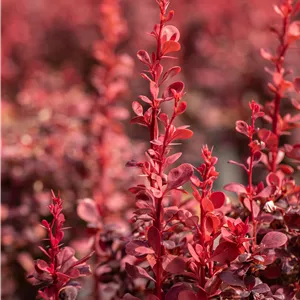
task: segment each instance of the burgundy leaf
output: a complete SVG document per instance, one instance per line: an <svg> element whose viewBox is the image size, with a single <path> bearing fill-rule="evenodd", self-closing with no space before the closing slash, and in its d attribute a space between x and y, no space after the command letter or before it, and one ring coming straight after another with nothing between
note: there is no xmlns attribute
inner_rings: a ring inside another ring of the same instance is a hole
<svg viewBox="0 0 300 300"><path fill-rule="evenodd" d="M300 144L296 144L294 145L293 145L292 149L285 154L290 158L298 160L300 160Z"/></svg>
<svg viewBox="0 0 300 300"><path fill-rule="evenodd" d="M171 190L177 188L181 186L188 181L193 174L193 168L190 164L184 163L186 164L182 164L176 168L172 169L169 173L168 178L168 190Z"/></svg>
<svg viewBox="0 0 300 300"><path fill-rule="evenodd" d="M187 103L184 101L182 101L179 105L176 110L176 114L179 115L185 112L185 111L187 107Z"/></svg>
<svg viewBox="0 0 300 300"><path fill-rule="evenodd" d="M196 252L193 247L189 242L187 245L189 252L194 259L198 262L200 262L200 260Z"/></svg>
<svg viewBox="0 0 300 300"><path fill-rule="evenodd" d="M240 254L238 249L235 244L228 242L224 242L218 245L218 246L213 253L212 258L211 256L210 261L216 261L222 264L233 261L239 254Z"/></svg>
<svg viewBox="0 0 300 300"><path fill-rule="evenodd" d="M161 238L160 234L158 230L155 226L151 226L149 229L147 234L148 240L149 245L151 246L157 255L159 255L161 251Z"/></svg>
<svg viewBox="0 0 300 300"><path fill-rule="evenodd" d="M179 274L184 272L186 264L183 258L181 257L169 254L163 257L163 260L162 265L164 270L172 274Z"/></svg>
<svg viewBox="0 0 300 300"><path fill-rule="evenodd" d="M155 279L150 276L144 269L138 266L132 265L128 263L126 263L125 269L129 276L133 278L133 279L140 278L146 278L155 282Z"/></svg>
<svg viewBox="0 0 300 300"><path fill-rule="evenodd" d="M146 300L160 300L158 297L152 294L149 295L148 294Z"/></svg>
<svg viewBox="0 0 300 300"><path fill-rule="evenodd" d="M253 288L253 290L251 291L261 294L265 293L270 292L270 289L268 285L264 283L257 285Z"/></svg>
<svg viewBox="0 0 300 300"><path fill-rule="evenodd" d="M139 300L139 298L135 297L128 293L126 293L122 299L125 300Z"/></svg>
<svg viewBox="0 0 300 300"><path fill-rule="evenodd" d="M224 271L219 275L221 279L221 280L231 286L245 287L245 285L242 279L240 279L238 275L235 274L230 271Z"/></svg>
<svg viewBox="0 0 300 300"><path fill-rule="evenodd" d="M261 242L261 245L265 245L264 246L266 249L271 248L277 248L283 246L288 240L287 236L283 233L274 231L270 232L268 232L263 238Z"/></svg>
<svg viewBox="0 0 300 300"><path fill-rule="evenodd" d="M183 290L185 291L181 291L178 296L178 300L199 300L199 299L195 293L193 291L189 290Z"/></svg>
<svg viewBox="0 0 300 300"><path fill-rule="evenodd" d="M253 213L254 217L257 217L260 211L260 207L259 206L256 202L255 200L252 200L253 209ZM251 200L250 200L247 198L245 198L243 204L244 202L245 207L251 212Z"/></svg>
<svg viewBox="0 0 300 300"><path fill-rule="evenodd" d="M293 84L294 82L294 87L297 92L300 93L300 77L296 77L298 78L295 78Z"/></svg>

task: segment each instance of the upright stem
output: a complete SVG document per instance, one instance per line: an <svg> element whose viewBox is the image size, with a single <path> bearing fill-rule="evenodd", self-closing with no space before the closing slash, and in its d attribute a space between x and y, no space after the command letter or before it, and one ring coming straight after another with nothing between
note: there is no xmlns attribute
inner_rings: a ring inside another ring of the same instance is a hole
<svg viewBox="0 0 300 300"><path fill-rule="evenodd" d="M253 168L254 152L252 148L251 149L251 153L249 165L248 174L249 197L249 198L251 213L251 218L253 229L253 245L254 249L256 245L257 225L257 221L255 219L253 203L253 185L252 181L253 175ZM253 140L253 134L255 127L255 119L252 111L251 122L251 132L249 135L249 139L251 144Z"/></svg>
<svg viewBox="0 0 300 300"><path fill-rule="evenodd" d="M272 152L272 157L271 168L272 172L276 172L277 167L276 166L277 154L278 156L279 141L278 122L279 118L280 106L281 100L283 95L282 94L280 85L276 87L276 89L274 101L274 113L272 117L272 131L278 138L276 142L276 144ZM283 20L282 32L280 36L280 45L278 46L277 53L277 58L275 64L276 71L280 74L282 74L285 55L286 52L288 47L285 40L286 33L289 25L289 16L285 16Z"/></svg>

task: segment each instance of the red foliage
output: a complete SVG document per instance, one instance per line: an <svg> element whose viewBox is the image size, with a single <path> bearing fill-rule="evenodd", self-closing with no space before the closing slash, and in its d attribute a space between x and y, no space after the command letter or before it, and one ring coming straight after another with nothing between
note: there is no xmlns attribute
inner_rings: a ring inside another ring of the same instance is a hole
<svg viewBox="0 0 300 300"><path fill-rule="evenodd" d="M145 1L133 4L126 1L102 0L94 16L93 1L79 2L77 8L67 0L63 0L68 10L59 14L55 5L50 5L46 20L37 17L36 24L44 26L44 32L34 31L26 20L32 13L18 9L14 15L7 0L4 4L9 13L4 31L4 111L21 118L11 129L5 121L2 158L4 165L5 202L2 207L3 223L2 244L5 254L3 261L6 274L12 273L10 266L18 265L31 274L27 277L32 285L39 285L38 297L49 300L87 298L99 300L136 299L156 300L255 299L291 300L300 298L299 274L300 256L300 187L297 182L300 158L300 143L294 140L296 130L300 128L300 78L287 68L288 50L295 50L300 38L300 1L284 0L274 7L274 16L282 22L278 26L268 12L264 18L245 9L240 1L229 1L216 5L211 1L187 1L171 10L169 0L156 0L156 14L159 20L149 35L155 43L154 51L138 50L137 57L144 67L141 76L149 89L131 104L134 115L130 122L142 127L128 137L122 122L130 115L123 100L131 98L130 91L137 94L144 87L133 75L133 62L128 54L143 41L139 36L143 24L148 24L152 10ZM235 129L242 138L231 149L243 149L248 153L242 162L235 158L228 162L245 174L246 183L237 171L224 171L220 162L224 158L222 150L236 138L222 130L216 137L216 147L198 146L196 127L181 124L187 120L192 125L198 117L204 125L230 124L233 113L243 115L242 107L219 110L199 99L199 106L185 90L196 91L192 84L202 81L211 102L218 97L220 103L237 104L236 98L243 98L254 78L264 78L255 63L252 71L247 71L246 56L241 54L247 46L250 54L262 43L262 36L254 40L268 21L271 33L259 54L270 65L264 70L271 79L267 86L273 98L260 104L253 99L249 103L250 114L235 122ZM66 20L67 34L73 32L78 39L77 50L63 52L66 57L75 55L77 67L71 63L73 58L63 58L54 44L48 52L42 47L58 17ZM50 206L51 221L46 220L48 213L45 209L48 200L42 190L53 185L63 190L67 198L62 213L62 199L53 194ZM199 39L197 26L187 19L187 27L180 26L180 22L189 18L188 11L192 17L201 16L202 27L207 31ZM40 259L35 244L46 236L44 230L38 230L40 219L47 233L48 247L39 247L46 259ZM201 151L202 162L197 168L183 160L191 159L186 153ZM15 279L4 296L22 295L21 284ZM147 150L143 156L134 139L145 136ZM188 60L202 56L203 69L189 65ZM253 1L251 5L263 8L268 1ZM231 25L232 37L227 40L224 34ZM176 150L183 141L194 145ZM71 226L65 236L65 215ZM220 181L223 177L227 183L223 188L229 196L221 190ZM273 34L278 40L278 46L272 50ZM83 284L73 280L90 275ZM28 43L30 47L23 53L19 49ZM77 260L74 252L80 252L84 258ZM7 101L15 95L16 105ZM87 35L83 28L94 28ZM91 258L91 270L86 262ZM219 37L213 42L210 35ZM22 33L19 38L15 26ZM203 12L196 11L202 4ZM256 29L247 28L251 23ZM217 75L223 67L222 76ZM238 29L234 22L241 23ZM297 63L292 67L297 72Z"/></svg>

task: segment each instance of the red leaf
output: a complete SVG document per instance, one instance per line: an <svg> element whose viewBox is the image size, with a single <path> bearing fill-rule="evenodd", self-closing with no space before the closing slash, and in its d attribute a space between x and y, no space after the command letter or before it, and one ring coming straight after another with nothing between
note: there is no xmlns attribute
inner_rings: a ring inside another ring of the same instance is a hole
<svg viewBox="0 0 300 300"><path fill-rule="evenodd" d="M164 162L165 168L166 168L171 165L181 157L182 153L183 152L179 152L174 154L166 158L165 163Z"/></svg>
<svg viewBox="0 0 300 300"><path fill-rule="evenodd" d="M162 82L175 76L181 71L181 68L179 66L175 66L169 69L169 70L165 72L162 78Z"/></svg>
<svg viewBox="0 0 300 300"><path fill-rule="evenodd" d="M263 238L261 242L261 245L264 245L265 248L277 248L283 246L288 240L287 236L283 233L274 231L270 232L268 232Z"/></svg>
<svg viewBox="0 0 300 300"><path fill-rule="evenodd" d="M97 224L99 221L100 215L99 215L96 203L91 199L85 198L87 199L80 200L78 205L77 208L77 213L80 218L85 221L89 223Z"/></svg>
<svg viewBox="0 0 300 300"><path fill-rule="evenodd" d="M201 206L205 212L212 212L214 209L213 203L206 197L204 197L202 201Z"/></svg>
<svg viewBox="0 0 300 300"><path fill-rule="evenodd" d="M266 178L266 181L269 186L279 186L280 184L280 180L276 173L271 172L271 173L268 174Z"/></svg>
<svg viewBox="0 0 300 300"><path fill-rule="evenodd" d="M160 300L158 297L152 294L149 295L148 294L146 300Z"/></svg>
<svg viewBox="0 0 300 300"><path fill-rule="evenodd" d="M247 123L243 121L236 121L236 131L237 131L247 136L248 136L248 127L249 127Z"/></svg>
<svg viewBox="0 0 300 300"><path fill-rule="evenodd" d="M298 78L295 78L293 83L294 85L295 90L299 93L300 93L300 77L296 77Z"/></svg>
<svg viewBox="0 0 300 300"><path fill-rule="evenodd" d="M239 194L247 193L245 186L241 184L237 183L230 183L224 186L224 188L225 190L233 192Z"/></svg>
<svg viewBox="0 0 300 300"><path fill-rule="evenodd" d="M164 270L172 274L179 274L184 272L186 263L185 262L183 258L173 255L168 254L170 255L164 255L162 265Z"/></svg>
<svg viewBox="0 0 300 300"><path fill-rule="evenodd" d="M217 191L219 192L213 192L211 195L210 199L213 204L215 209L217 209L223 206L225 202L226 198L225 194L223 192Z"/></svg>
<svg viewBox="0 0 300 300"><path fill-rule="evenodd" d="M147 234L148 240L149 245L151 246L157 255L160 255L161 251L161 237L159 232L157 228L153 226L152 225L149 229Z"/></svg>
<svg viewBox="0 0 300 300"><path fill-rule="evenodd" d="M287 157L298 160L300 160L300 144L297 144L293 145L293 146L292 150L291 150L286 153Z"/></svg>
<svg viewBox="0 0 300 300"><path fill-rule="evenodd" d="M293 106L298 110L300 110L300 98L292 98L291 101Z"/></svg>
<svg viewBox="0 0 300 300"><path fill-rule="evenodd" d="M131 265L128 263L126 263L125 269L129 276L133 278L133 279L140 278L146 278L155 282L155 279L150 276L144 269L138 266L132 265Z"/></svg>
<svg viewBox="0 0 300 300"><path fill-rule="evenodd" d="M144 50L140 50L137 52L137 56L140 61L147 65L150 65L151 64L151 60L149 54Z"/></svg>
<svg viewBox="0 0 300 300"><path fill-rule="evenodd" d="M176 110L176 114L179 115L185 112L185 111L187 107L187 103L184 101L182 101L179 105Z"/></svg>
<svg viewBox="0 0 300 300"><path fill-rule="evenodd" d="M238 275L234 274L230 271L223 271L220 275L221 280L231 286L236 286L243 287L244 289L245 285L242 279L239 278Z"/></svg>
<svg viewBox="0 0 300 300"><path fill-rule="evenodd" d="M181 186L188 181L193 174L193 168L190 164L184 163L186 164L182 164L176 168L172 169L169 173L168 178L168 190L171 190L177 188Z"/></svg>
<svg viewBox="0 0 300 300"><path fill-rule="evenodd" d="M191 255L195 260L195 261L200 262L200 260L196 252L193 247L189 242L187 245L189 251Z"/></svg>
<svg viewBox="0 0 300 300"><path fill-rule="evenodd" d="M180 50L181 49L181 45L177 42L173 41L167 41L163 44L162 51L162 55L164 55L171 52L176 52Z"/></svg>
<svg viewBox="0 0 300 300"><path fill-rule="evenodd" d="M138 124L144 126L146 126L147 128L148 125L145 120L145 118L141 116L136 116L138 117L134 117L131 121L131 124Z"/></svg>
<svg viewBox="0 0 300 300"><path fill-rule="evenodd" d="M259 130L258 135L262 142L263 141L265 143L270 150L275 150L273 149L277 146L278 138L274 133L267 129L263 128Z"/></svg>
<svg viewBox="0 0 300 300"><path fill-rule="evenodd" d="M139 300L139 298L135 297L128 293L126 293L122 299L125 300Z"/></svg>
<svg viewBox="0 0 300 300"><path fill-rule="evenodd" d="M133 111L137 114L135 115L142 116L143 116L143 109L142 105L138 102L137 101L133 101L132 106Z"/></svg>
<svg viewBox="0 0 300 300"><path fill-rule="evenodd" d="M254 217L257 217L260 211L260 208L256 202L257 201L251 200L253 201L252 205L253 203L253 209ZM247 209L251 212L251 204L249 199L247 198L244 199L244 204Z"/></svg>
<svg viewBox="0 0 300 300"><path fill-rule="evenodd" d="M178 296L178 300L199 300L197 296L193 291L189 290L183 290L185 291L181 291Z"/></svg>
<svg viewBox="0 0 300 300"><path fill-rule="evenodd" d="M177 94L181 95L183 93L184 89L184 83L180 81L172 83L169 87L168 86L164 93L164 98L171 97L173 97L177 95Z"/></svg>
<svg viewBox="0 0 300 300"><path fill-rule="evenodd" d="M193 131L186 129L177 129L170 139L170 141L173 141L179 139L188 139L192 137L193 135Z"/></svg>
<svg viewBox="0 0 300 300"><path fill-rule="evenodd" d="M161 33L162 39L163 41L167 41L171 40L174 41L178 41L180 37L180 33L178 29L175 26L171 25L166 25L168 26L164 26Z"/></svg>
<svg viewBox="0 0 300 300"><path fill-rule="evenodd" d="M218 246L213 253L213 254L209 260L212 261L216 261L222 264L233 261L240 253L238 249L235 245L235 244L228 242L224 242L218 245Z"/></svg>
<svg viewBox="0 0 300 300"><path fill-rule="evenodd" d="M268 186L266 187L254 197L252 198L256 199L263 198L267 198L269 197L275 192L276 188L277 187L272 186Z"/></svg>

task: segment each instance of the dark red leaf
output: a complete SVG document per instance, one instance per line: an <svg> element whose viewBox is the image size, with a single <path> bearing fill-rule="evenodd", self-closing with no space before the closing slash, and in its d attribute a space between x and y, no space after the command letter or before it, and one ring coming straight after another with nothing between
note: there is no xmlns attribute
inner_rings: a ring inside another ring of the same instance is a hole
<svg viewBox="0 0 300 300"><path fill-rule="evenodd" d="M161 237L159 232L157 228L153 226L152 225L149 229L147 234L148 240L149 245L151 246L157 255L159 255L161 252Z"/></svg>
<svg viewBox="0 0 300 300"><path fill-rule="evenodd" d="M223 192L217 191L218 192L213 192L211 195L210 199L213 204L215 209L217 209L223 206L225 202L226 198L225 194Z"/></svg>
<svg viewBox="0 0 300 300"><path fill-rule="evenodd" d="M260 207L258 205L255 200L252 200L253 209L254 217L257 217L260 211ZM244 204L247 209L251 212L251 204L249 199L247 198L244 199Z"/></svg>
<svg viewBox="0 0 300 300"><path fill-rule="evenodd" d="M263 238L261 242L261 245L264 245L265 248L277 248L282 246L286 243L288 239L286 235L285 234L280 232L272 231L273 232L268 232Z"/></svg>
<svg viewBox="0 0 300 300"><path fill-rule="evenodd" d="M267 284L263 283L258 285L257 285L251 290L254 292L261 294L265 293L270 292L270 288Z"/></svg>
<svg viewBox="0 0 300 300"><path fill-rule="evenodd" d="M300 77L296 77L298 78L295 78L293 83L294 85L295 90L299 93L300 93Z"/></svg>
<svg viewBox="0 0 300 300"><path fill-rule="evenodd" d="M212 258L211 256L210 261L216 261L222 264L233 261L240 253L238 249L235 244L228 242L224 242L218 245L218 246L213 253Z"/></svg>
<svg viewBox="0 0 300 300"><path fill-rule="evenodd" d="M146 278L155 282L155 279L150 276L144 269L138 266L132 265L128 263L126 263L125 269L128 274L128 275L134 279L139 278Z"/></svg>
<svg viewBox="0 0 300 300"><path fill-rule="evenodd" d="M183 290L185 291L181 291L178 296L178 300L199 300L197 296L193 291L189 290Z"/></svg>
<svg viewBox="0 0 300 300"><path fill-rule="evenodd" d="M193 174L193 169L192 165L185 163L186 164L182 164L176 168L172 169L169 173L168 178L168 190L171 190L177 188L181 186L188 181Z"/></svg>
<svg viewBox="0 0 300 300"><path fill-rule="evenodd" d="M235 274L230 271L224 271L219 275L221 279L221 280L231 286L236 286L243 287L244 289L245 285L242 279L240 279L238 275Z"/></svg>
<svg viewBox="0 0 300 300"><path fill-rule="evenodd" d="M293 159L300 160L300 144L295 144L291 150L286 153L286 154L288 157Z"/></svg>
<svg viewBox="0 0 300 300"><path fill-rule="evenodd" d="M168 254L170 255L164 255L162 265L164 270L172 274L179 274L184 272L186 263L185 262L183 258L178 256Z"/></svg>

